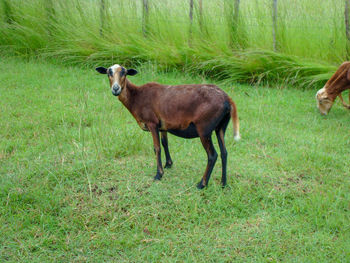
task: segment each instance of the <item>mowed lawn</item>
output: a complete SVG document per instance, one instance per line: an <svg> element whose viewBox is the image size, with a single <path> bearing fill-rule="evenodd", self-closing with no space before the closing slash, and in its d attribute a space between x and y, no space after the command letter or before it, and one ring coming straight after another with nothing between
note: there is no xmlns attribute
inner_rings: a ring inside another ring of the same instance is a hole
<svg viewBox="0 0 350 263"><path fill-rule="evenodd" d="M240 118L242 141L234 142L231 121L226 134L228 153L228 188L221 189L221 159L217 161L208 188L199 191L195 186L205 171L207 156L198 139L187 140L169 135L170 150L174 163L172 169L166 169L162 182L153 182L156 166L151 135L141 130L131 115L110 92L107 78L91 69L61 66L40 62L0 58L0 262L233 262L350 262L350 113L337 102L327 117L321 116L316 109L315 90L298 90L291 87L266 87L233 84L221 87L236 101ZM181 73L158 74L152 66L139 68L139 74L129 79L137 84L152 81L168 84L203 83L209 81L202 78L192 78ZM220 152L214 137L216 149Z"/></svg>

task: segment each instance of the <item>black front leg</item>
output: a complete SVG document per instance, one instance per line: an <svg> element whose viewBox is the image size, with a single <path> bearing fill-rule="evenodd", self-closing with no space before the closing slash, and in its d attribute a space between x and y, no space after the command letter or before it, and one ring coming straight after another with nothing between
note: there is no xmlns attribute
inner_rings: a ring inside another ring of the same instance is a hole
<svg viewBox="0 0 350 263"><path fill-rule="evenodd" d="M159 136L159 131L157 127L158 126L153 124L149 124L147 125L152 135L154 146L154 150L156 155L157 163L157 173L155 177L153 178L156 180L161 180L162 177L164 173L162 166L161 157L161 152Z"/></svg>

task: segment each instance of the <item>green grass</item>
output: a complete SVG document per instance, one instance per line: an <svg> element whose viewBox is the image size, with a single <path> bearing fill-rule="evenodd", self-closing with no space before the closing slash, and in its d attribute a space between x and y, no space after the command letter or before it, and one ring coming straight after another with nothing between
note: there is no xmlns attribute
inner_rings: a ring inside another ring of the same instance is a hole
<svg viewBox="0 0 350 263"><path fill-rule="evenodd" d="M55 65L31 60L26 62L2 57L0 61L1 70L0 175L0 262L233 262L348 262L350 258L350 221L349 114L338 102L327 117L322 117L317 111L314 98L315 90L299 90L282 86L275 88L257 86L251 87L235 84L221 86L236 102L241 122L242 141L234 143L231 123L226 134L228 153L228 187L222 191L220 186L221 162L217 162L208 188L199 192L195 186L202 176L206 162L206 155L198 139L188 140L170 136L169 141L174 167L166 171L162 181L153 182L156 169L151 136L140 129L130 114L110 92L107 79L91 69ZM150 81L173 84L186 83L203 83L209 80L190 77L181 73L158 74L152 66L144 66L132 81L139 84Z"/></svg>
<svg viewBox="0 0 350 263"><path fill-rule="evenodd" d="M239 18L236 22L232 20L233 0L217 1L203 1L203 15L199 14L198 1L194 1L195 5L192 29L190 35L189 0L149 0L149 13L146 35L142 30L142 1L119 0L115 1L105 0L105 9L101 12L100 0L63 0L59 1L45 0L1 0L0 9L0 41L1 53L23 56L40 56L46 58L59 58L69 64L77 64L92 65L106 63L115 60L131 65L142 63L156 63L162 71L185 70L196 74L200 73L217 79L247 83L263 81L268 82L288 82L299 87L321 86L327 81L338 66L349 57L346 49L347 43L344 21L344 0L306 0L302 1L278 0L277 50L272 52L272 0L255 0L241 1Z"/></svg>

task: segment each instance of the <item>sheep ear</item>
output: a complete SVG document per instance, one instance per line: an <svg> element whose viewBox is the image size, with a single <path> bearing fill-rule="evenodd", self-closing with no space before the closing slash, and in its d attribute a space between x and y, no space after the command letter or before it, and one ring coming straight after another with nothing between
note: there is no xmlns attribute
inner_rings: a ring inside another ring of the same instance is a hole
<svg viewBox="0 0 350 263"><path fill-rule="evenodd" d="M107 74L107 69L103 67L97 67L96 70L97 71L102 74Z"/></svg>
<svg viewBox="0 0 350 263"><path fill-rule="evenodd" d="M138 73L137 70L133 69L128 69L127 71L127 75L133 76L137 74Z"/></svg>

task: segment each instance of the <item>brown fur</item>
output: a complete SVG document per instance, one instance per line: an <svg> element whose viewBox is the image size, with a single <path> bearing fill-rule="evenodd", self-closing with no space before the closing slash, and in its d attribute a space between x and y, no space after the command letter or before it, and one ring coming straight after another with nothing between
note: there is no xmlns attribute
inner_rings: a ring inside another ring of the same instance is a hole
<svg viewBox="0 0 350 263"><path fill-rule="evenodd" d="M324 87L317 92L316 97L317 101L317 105L319 109L322 114L327 114L330 110L336 98L339 97L344 107L350 109L349 105L345 103L341 95L342 92L350 88L350 62L344 62L327 82ZM350 101L350 94L349 99Z"/></svg>
<svg viewBox="0 0 350 263"><path fill-rule="evenodd" d="M155 83L148 83L139 87L134 85L127 80L119 99L124 105L130 111L137 121L147 125L148 123L160 124L159 129L166 131L170 129L175 129L184 130L193 122L198 128L198 133L206 136L205 127L211 120L220 115L224 102L231 100L224 92L214 85L188 85L168 86ZM232 112L236 112L235 108Z"/></svg>
<svg viewBox="0 0 350 263"><path fill-rule="evenodd" d="M168 149L167 138L167 131L186 138L200 137L202 143L208 155L208 164L202 179L197 187L202 188L207 185L217 157L217 154L212 143L211 134L215 130L217 135L220 148L223 165L222 185L226 185L226 158L227 154L224 142L224 136L226 128L230 118L233 120L234 132L235 138L239 139L239 123L236 105L226 93L214 85L206 84L179 85L175 86L164 85L152 82L139 86L133 84L124 76L119 75L120 70L116 70L115 76L109 76L111 88L116 80L123 89L119 95L119 99L134 117L141 128L152 133L154 147L157 158L157 174L155 179L161 179L163 172L162 164L161 162L159 132L161 132L162 144L165 150L166 158L166 167L170 167L172 163Z"/></svg>

